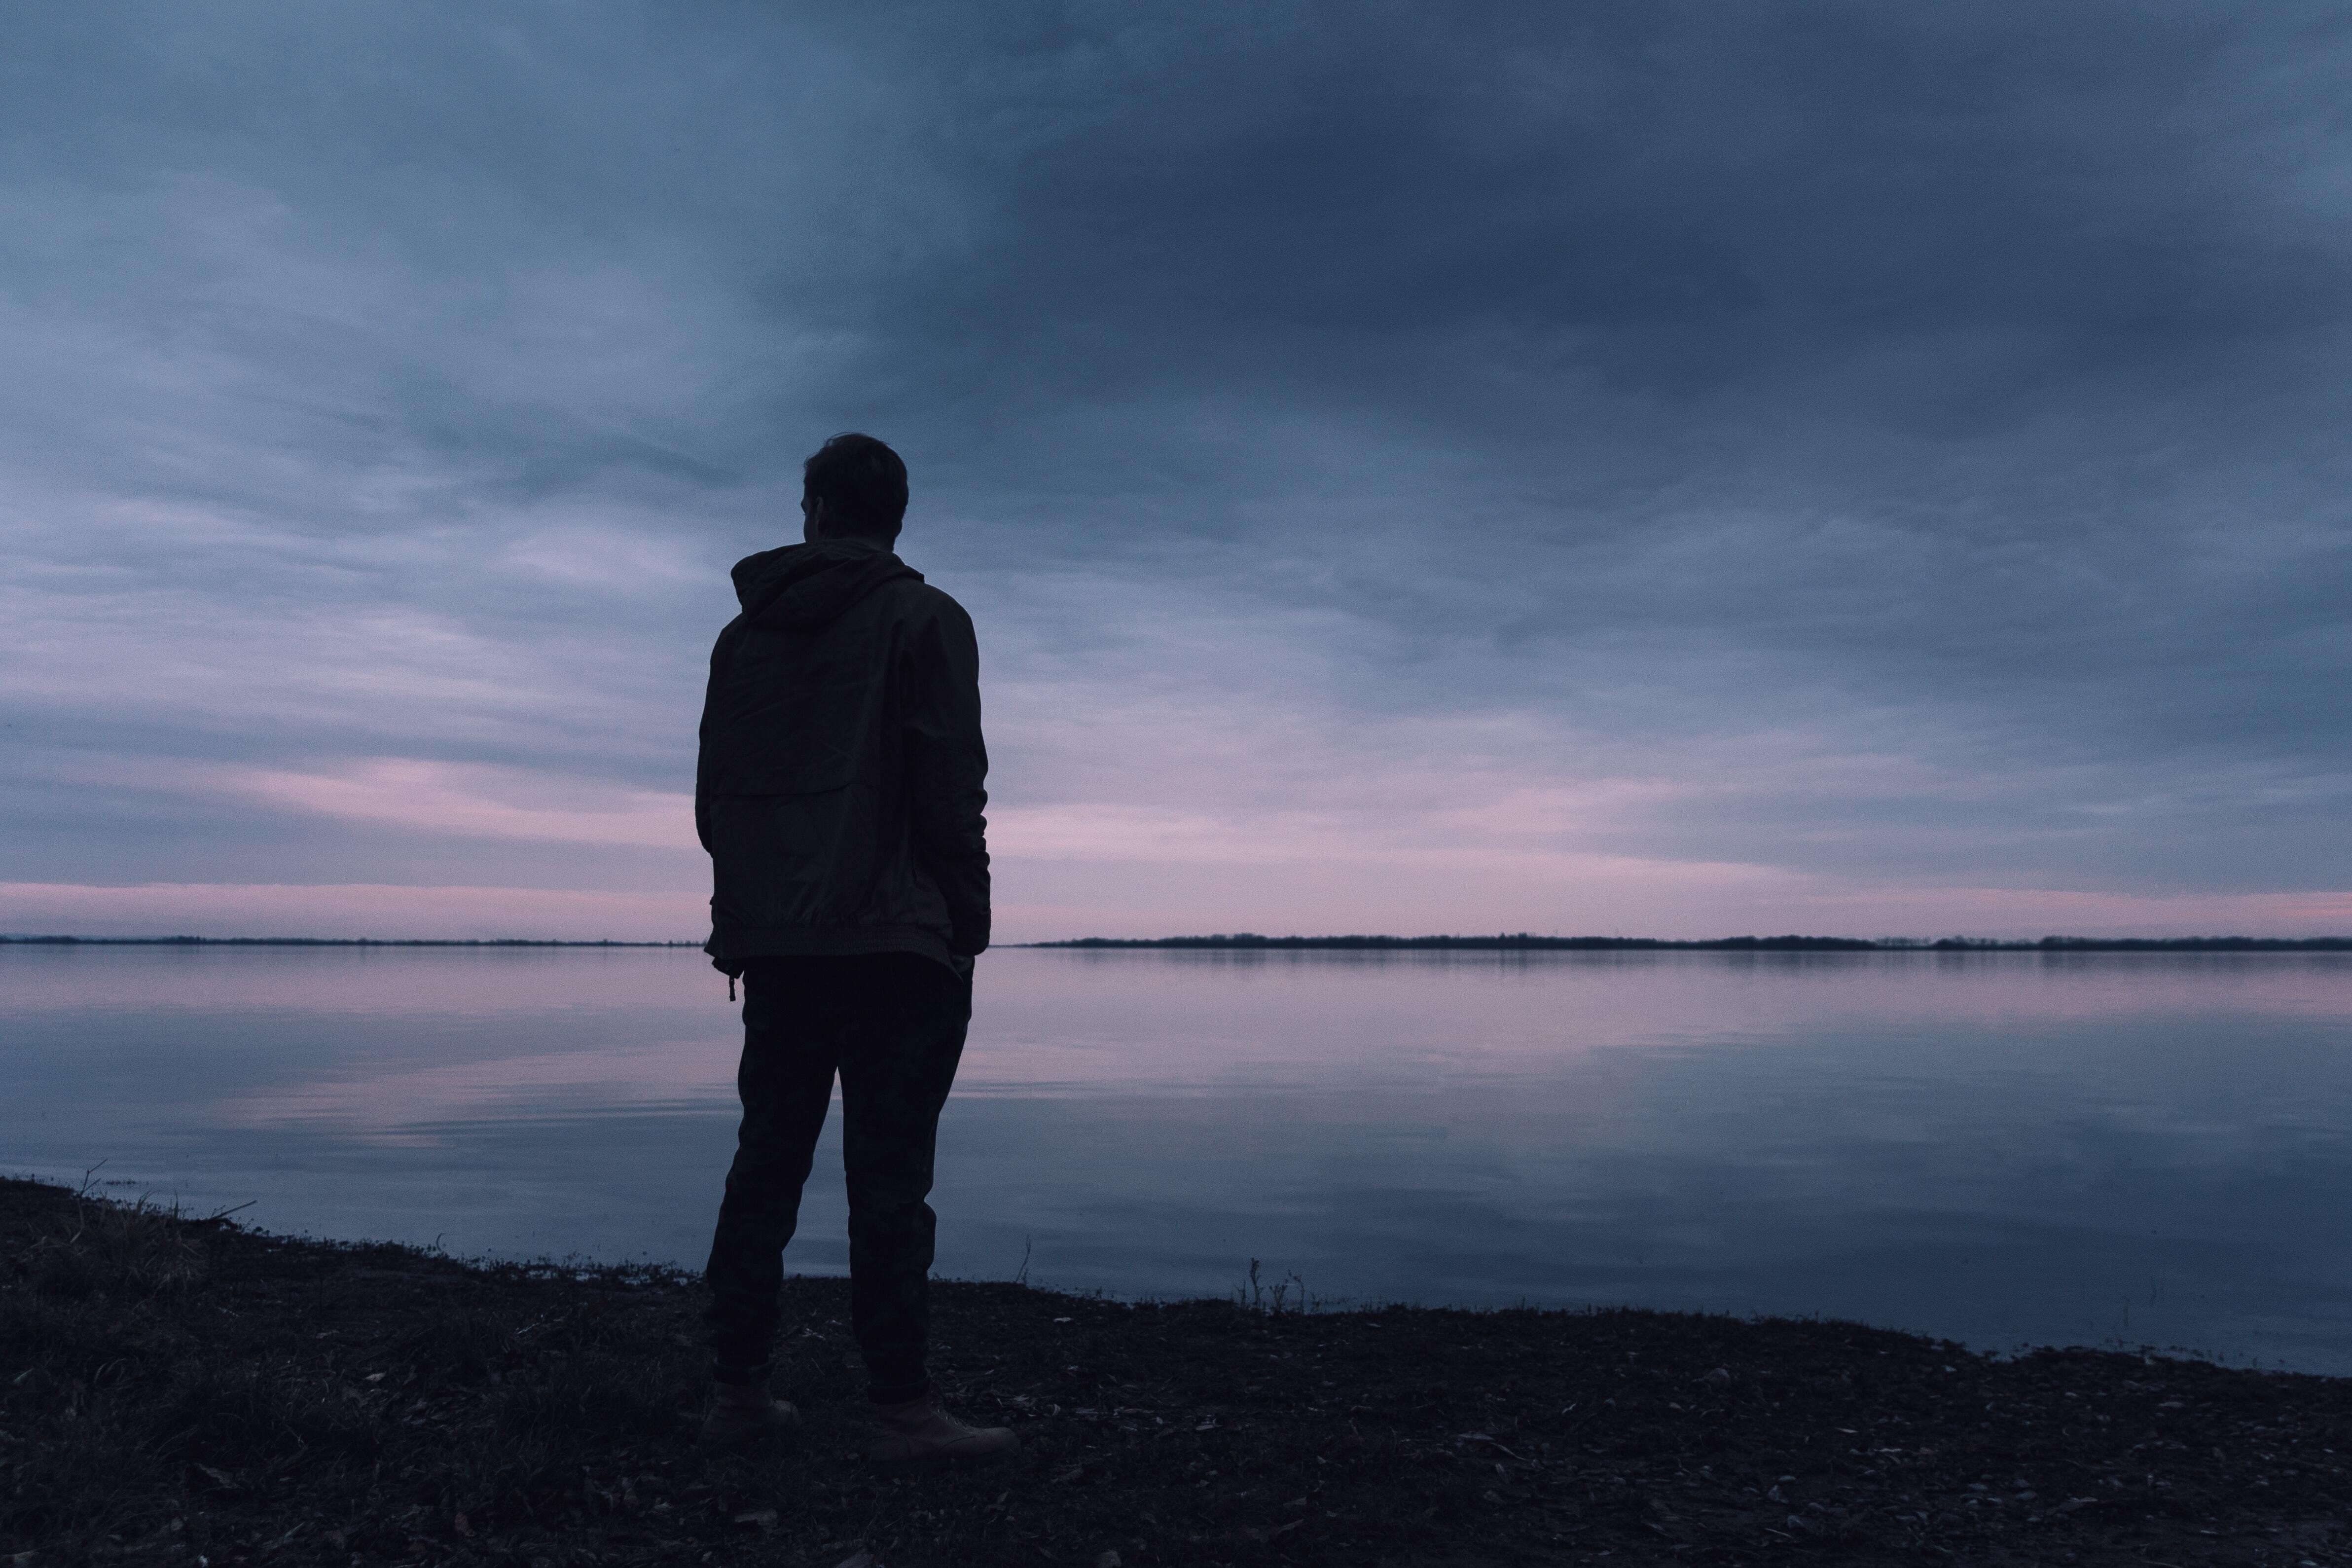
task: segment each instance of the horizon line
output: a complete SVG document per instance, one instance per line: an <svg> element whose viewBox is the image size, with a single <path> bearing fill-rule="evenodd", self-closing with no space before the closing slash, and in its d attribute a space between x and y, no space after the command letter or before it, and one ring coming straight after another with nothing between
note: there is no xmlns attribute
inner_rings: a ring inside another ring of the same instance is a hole
<svg viewBox="0 0 2352 1568"><path fill-rule="evenodd" d="M1053 949L1126 949L1261 950L1340 949L1603 951L1610 950L1830 951L2352 951L2352 936L2275 937L2221 935L2168 937L2108 937L2047 935L2037 938L1979 938L1958 935L1938 938L1810 936L1794 934L1686 939L1611 936L1555 936L1523 932L1486 935L1382 935L1267 936L1248 932L1150 938L1078 938L1005 945Z"/></svg>
<svg viewBox="0 0 2352 1568"><path fill-rule="evenodd" d="M1745 951L1824 952L2065 952L2102 951L2313 952L2352 951L2352 935L2291 937L2219 935L2168 937L2107 937L2055 935L2030 938L1812 936L1797 934L1685 939L1650 937L1540 935L1523 931L1479 935L1445 934L1410 936L1374 934L1270 936L1251 932L1134 938L1086 937L993 944L1005 949L1054 950L1155 949L1196 950ZM100 935L0 933L0 945L50 946L108 945L185 946L614 948L703 950L706 943L690 940L508 938L396 938L290 936Z"/></svg>
<svg viewBox="0 0 2352 1568"><path fill-rule="evenodd" d="M276 936L256 937L206 937L183 934L146 936L0 933L0 945L184 945L306 946L439 946L703 948L703 942L686 940L558 939L538 938L394 938Z"/></svg>

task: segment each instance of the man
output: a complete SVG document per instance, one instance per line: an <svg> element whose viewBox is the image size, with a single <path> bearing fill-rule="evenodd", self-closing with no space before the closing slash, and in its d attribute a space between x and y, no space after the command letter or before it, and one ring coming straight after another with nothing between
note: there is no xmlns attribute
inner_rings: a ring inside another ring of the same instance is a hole
<svg viewBox="0 0 2352 1568"><path fill-rule="evenodd" d="M741 610L715 644L700 736L696 821L714 868L712 962L746 985L739 1089L744 1111L707 1269L715 1389L705 1439L728 1444L779 1433L798 1415L770 1393L770 1351L779 1315L782 1260L837 1071L843 1092L854 1331L865 1360L877 1428L871 1457L883 1463L990 1458L1015 1446L1009 1429L969 1427L939 1407L925 1370L935 1215L928 1205L938 1119L953 1080L969 1021L973 959L988 946L990 913L976 642L968 615L892 552L908 497L905 465L887 445L863 434L831 438L803 465L803 543L750 555L732 569Z"/></svg>

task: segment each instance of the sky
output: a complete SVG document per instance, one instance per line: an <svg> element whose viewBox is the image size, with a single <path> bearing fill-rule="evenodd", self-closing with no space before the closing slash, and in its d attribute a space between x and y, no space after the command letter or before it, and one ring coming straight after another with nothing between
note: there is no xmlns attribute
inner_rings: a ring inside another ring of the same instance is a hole
<svg viewBox="0 0 2352 1568"><path fill-rule="evenodd" d="M982 644L999 941L1241 931L1717 935L2322 934L2352 931L2347 419L2352 413L2352 19L2338 5L2122 3L1108 4L126 4L9 8L0 40L0 931L701 939L709 887L689 811L703 668L739 556L798 538L798 463L839 429L890 440L913 476L902 556L973 613Z"/></svg>

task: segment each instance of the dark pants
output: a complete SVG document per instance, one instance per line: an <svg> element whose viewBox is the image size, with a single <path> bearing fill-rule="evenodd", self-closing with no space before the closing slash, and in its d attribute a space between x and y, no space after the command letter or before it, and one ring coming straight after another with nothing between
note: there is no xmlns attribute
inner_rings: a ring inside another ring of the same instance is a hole
<svg viewBox="0 0 2352 1568"><path fill-rule="evenodd" d="M713 1300L707 1315L717 1377L726 1382L750 1382L766 1368L780 1313L782 1250L795 1231L799 1203L838 1071L844 1104L843 1152L848 1198L853 1329L867 1368L872 1400L898 1403L927 1393L928 1278L934 1253L935 1215L925 1200L931 1187L937 1124L959 1063L970 1016L971 984L930 959L908 952L874 955L754 959L745 973L745 1043L737 1081L744 1110L706 1274Z"/></svg>

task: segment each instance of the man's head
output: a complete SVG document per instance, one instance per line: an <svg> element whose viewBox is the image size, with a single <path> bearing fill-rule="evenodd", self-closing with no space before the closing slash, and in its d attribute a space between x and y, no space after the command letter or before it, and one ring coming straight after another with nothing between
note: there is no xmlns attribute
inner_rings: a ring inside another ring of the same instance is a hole
<svg viewBox="0 0 2352 1568"><path fill-rule="evenodd" d="M812 542L824 539L856 538L889 548L898 534L908 500L907 470L902 460L887 445L869 436L853 432L834 436L803 463L804 539Z"/></svg>

